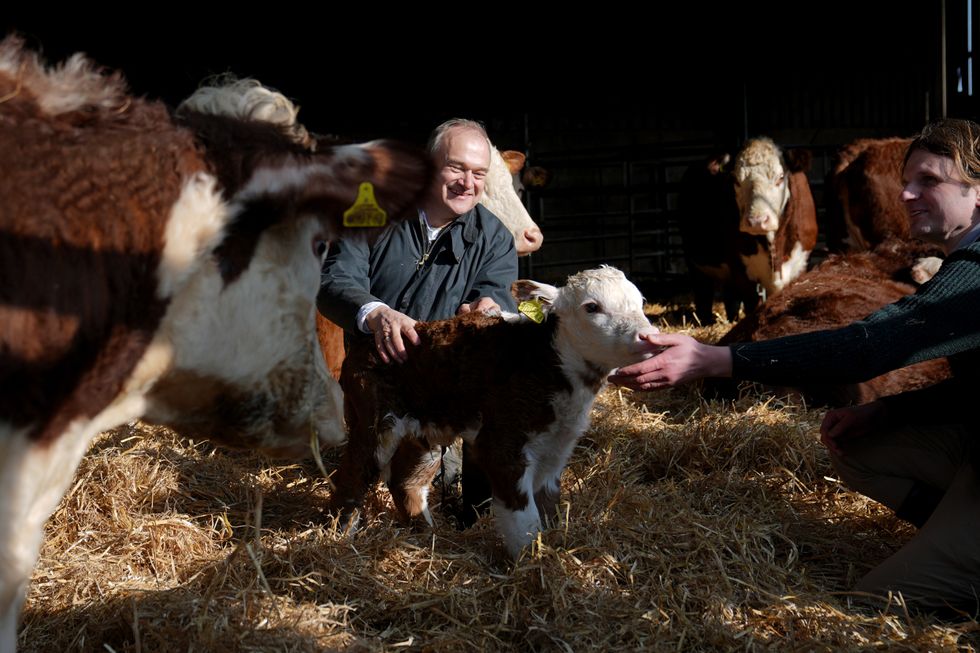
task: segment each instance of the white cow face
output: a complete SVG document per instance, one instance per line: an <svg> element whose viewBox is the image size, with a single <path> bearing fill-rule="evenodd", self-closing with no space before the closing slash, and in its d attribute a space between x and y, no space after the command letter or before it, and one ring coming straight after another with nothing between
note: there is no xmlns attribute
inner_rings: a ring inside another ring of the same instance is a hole
<svg viewBox="0 0 980 653"><path fill-rule="evenodd" d="M545 304L548 312L554 312L559 318L558 346L560 355L573 354L607 371L635 362L649 355L649 347L640 336L658 333L643 313L643 299L638 289L617 269L608 266L581 272L569 277L566 285L560 289L535 282L519 281L517 286L519 298L537 298Z"/></svg>
<svg viewBox="0 0 980 653"><path fill-rule="evenodd" d="M172 343L175 354L174 368L153 387L146 419L174 426L182 434L210 439L229 446L262 450L272 455L297 456L310 449L311 433L316 432L323 446L335 446L345 439L342 423L342 395L336 382L328 375L314 330L314 301L319 285L320 253L310 244L316 241L323 227L314 215L269 227L258 241L250 265L232 282L226 285L216 260L209 261L172 303L163 328Z"/></svg>
<svg viewBox="0 0 980 653"><path fill-rule="evenodd" d="M482 197L480 203L496 215L513 235L518 255L523 256L539 250L544 240L540 229L532 220L515 188L513 174L519 171L524 162L521 156L520 164L514 163L518 170L513 170L495 147L491 146L491 160Z"/></svg>
<svg viewBox="0 0 980 653"><path fill-rule="evenodd" d="M755 235L772 235L779 229L779 220L790 197L789 184L789 174L783 162L780 150L770 139L765 138L749 141L737 157L734 168L734 179L737 202L741 217L740 226L741 231Z"/></svg>

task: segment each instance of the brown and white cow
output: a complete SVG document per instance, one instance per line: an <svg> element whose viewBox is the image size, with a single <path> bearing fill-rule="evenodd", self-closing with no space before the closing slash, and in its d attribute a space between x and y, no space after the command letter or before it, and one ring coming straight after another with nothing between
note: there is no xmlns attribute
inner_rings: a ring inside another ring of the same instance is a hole
<svg viewBox="0 0 980 653"><path fill-rule="evenodd" d="M696 317L702 325L714 324L713 301L717 291L721 291L727 319L731 322L737 321L740 307L744 304L746 313L750 313L760 302L756 283L749 279L737 247L740 237L739 224L740 220L730 169L731 156L726 153L711 156L688 167L681 180L679 199L679 223L687 269L694 296Z"/></svg>
<svg viewBox="0 0 980 653"><path fill-rule="evenodd" d="M844 326L865 317L878 309L916 291L911 276L912 268L929 246L892 237L881 244L874 251L832 256L812 270L801 276L757 311L737 324L720 340L719 344L756 341ZM865 403L880 397L931 385L949 376L948 365L944 357L892 371L862 383L820 385L814 384L792 389L812 404L836 406ZM730 395L735 385L729 381L706 383L707 390L718 390Z"/></svg>
<svg viewBox="0 0 980 653"><path fill-rule="evenodd" d="M620 271L607 267L574 274L562 289L529 281L516 281L514 291L520 300L539 302L545 319L540 324L519 315L490 316L478 313L416 326L421 341L404 365L385 365L379 361L371 339L358 339L344 365L345 409L350 437L335 483L332 505L349 519L381 474L388 484L400 517L407 520L422 513L431 524L427 503L428 488L439 466L440 448L460 435L472 446L475 460L490 480L497 525L509 553L515 558L540 529L542 521L554 517L559 495L559 477L579 437L587 430L592 403L612 369L641 359L648 350L639 336L656 332L642 312L642 296Z"/></svg>
<svg viewBox="0 0 980 653"><path fill-rule="evenodd" d="M808 258L817 241L816 211L805 172L810 164L809 151L791 150L785 155L768 137L748 141L736 157L733 170L736 198L740 216L740 233L739 252L749 278L761 285L767 297L776 294L806 270Z"/></svg>
<svg viewBox="0 0 980 653"><path fill-rule="evenodd" d="M15 649L17 618L41 541L43 523L57 504L90 442L98 432L140 417L228 444L295 456L308 448L315 432L325 446L343 441L339 389L327 374L315 339L313 313L325 241L346 229L343 224L399 215L431 180L432 166L423 153L384 142L313 152L295 121L268 104L292 105L254 83L203 93L211 99L188 102L173 118L162 104L128 96L120 74L104 74L80 54L49 70L13 36L0 43L0 295L0 585L0 651ZM214 106L237 106L231 117Z"/></svg>
<svg viewBox="0 0 980 653"><path fill-rule="evenodd" d="M524 256L538 250L543 242L542 232L530 217L517 190L517 176L526 161L524 155L515 151L499 151L491 144L491 164L485 181L484 192L480 202L494 213L513 235L518 256ZM317 312L316 327L318 338L328 370L335 379L339 379L345 353L342 329Z"/></svg>

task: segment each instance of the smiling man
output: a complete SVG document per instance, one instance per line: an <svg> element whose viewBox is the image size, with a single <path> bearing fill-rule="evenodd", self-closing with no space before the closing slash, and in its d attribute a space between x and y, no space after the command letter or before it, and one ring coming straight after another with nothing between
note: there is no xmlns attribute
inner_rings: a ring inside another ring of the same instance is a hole
<svg viewBox="0 0 980 653"><path fill-rule="evenodd" d="M404 361L409 354L405 342L418 343L414 322L449 318L458 313L496 308L516 310L509 288L516 279L518 265L513 236L489 210L479 204L490 162L490 144L485 130L477 121L454 119L437 126L430 138L428 148L438 171L433 184L418 208L418 218L393 225L372 245L341 240L332 244L323 268L318 307L321 313L354 337L369 333L383 361Z"/></svg>
<svg viewBox="0 0 980 653"><path fill-rule="evenodd" d="M949 119L927 126L910 145L903 166L903 199L914 236L943 246L948 255L938 273L915 293L849 326L772 340L721 347L705 345L679 333L648 337L652 348L663 350L657 356L619 370L611 381L636 389L662 388L709 376L729 377L785 386L824 382L835 383L861 382L896 368L947 355L953 377L935 386L878 400L869 404L829 411L821 427L821 438L840 477L847 485L893 509L897 515L920 529L903 548L874 568L859 582L857 590L880 596L900 591L909 604L927 610L956 610L975 615L980 607L980 419L973 412L980 378L980 126L970 121Z"/></svg>

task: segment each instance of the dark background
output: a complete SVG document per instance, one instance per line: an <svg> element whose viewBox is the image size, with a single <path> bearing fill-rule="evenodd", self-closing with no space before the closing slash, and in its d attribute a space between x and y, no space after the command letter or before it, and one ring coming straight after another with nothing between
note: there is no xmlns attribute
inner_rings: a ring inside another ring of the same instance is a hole
<svg viewBox="0 0 980 653"><path fill-rule="evenodd" d="M735 151L746 138L765 134L786 147L807 147L815 154L810 179L818 209L822 214L824 181L838 147L858 137L911 136L927 122L943 115L943 83L946 79L946 115L977 118L977 96L956 89L967 68L967 27L977 28L979 0L929 0L911 3L833 1L803 3L689 3L679 8L649 2L640 14L625 5L599 4L572 11L567 5L526 7L503 17L503 6L450 5L440 13L387 9L367 3L302 10L292 5L266 5L266 15L244 15L242 6L190 16L186 8L144 7L139 14L78 11L72 16L38 7L31 16L5 16L2 28L20 33L51 62L82 50L105 67L123 70L134 93L176 104L209 76L228 72L254 77L300 104L300 119L311 131L359 140L388 136L422 143L432 126L454 115L482 119L497 147L525 151L531 163L553 171L551 185L528 195L529 210L545 231L545 248L522 263L522 273L550 282L592 263L611 262L669 294L683 289L684 266L676 219L677 183L685 167L714 151Z"/></svg>
<svg viewBox="0 0 980 653"><path fill-rule="evenodd" d="M917 129L927 116L936 117L939 111L940 1L934 0L913 3L853 2L691 4L682 9L648 5L642 18L625 8L593 6L589 15L569 15L567 7L493 20L490 6L466 7L440 15L393 14L366 4L345 16L325 11L304 14L289 6L287 15L243 16L240 9L204 16L148 8L149 14L78 12L77 16L57 14L4 18L4 30L19 32L51 62L81 50L106 67L123 70L134 92L176 104L209 75L229 72L254 77L288 95L303 107L301 118L313 131L343 133L356 137L418 135L446 116L467 115L510 130L513 121L607 121L609 129L634 130L640 142L648 130L714 131L724 140L793 127L839 129L844 115L777 117L771 111L788 102L841 102L876 115L878 105L899 103L910 105L883 127ZM966 1L948 1L948 23L957 23Z"/></svg>

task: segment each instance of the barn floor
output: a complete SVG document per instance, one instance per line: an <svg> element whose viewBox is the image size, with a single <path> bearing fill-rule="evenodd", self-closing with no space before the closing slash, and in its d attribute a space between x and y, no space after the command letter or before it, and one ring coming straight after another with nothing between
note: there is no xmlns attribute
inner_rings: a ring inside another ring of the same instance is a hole
<svg viewBox="0 0 980 653"><path fill-rule="evenodd" d="M606 389L596 404L592 427L576 451L563 479L565 523L551 530L515 565L506 559L489 518L467 531L457 531L436 507L436 529L397 527L384 490L370 497L360 531L345 535L323 511L330 487L314 463L282 464L178 438L168 430L135 424L101 435L83 462L74 485L47 526L47 538L29 592L20 637L21 651L217 651L750 650L975 650L980 642L977 620L950 622L908 613L897 598L868 606L848 591L857 579L912 535L885 510L840 486L816 437L823 413L747 392L733 406L703 401L693 387L654 394ZM725 328L686 330L705 339L717 338ZM335 469L338 452L325 452L326 470ZM651 308L652 315L674 315L666 309Z"/></svg>

